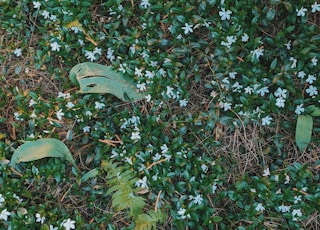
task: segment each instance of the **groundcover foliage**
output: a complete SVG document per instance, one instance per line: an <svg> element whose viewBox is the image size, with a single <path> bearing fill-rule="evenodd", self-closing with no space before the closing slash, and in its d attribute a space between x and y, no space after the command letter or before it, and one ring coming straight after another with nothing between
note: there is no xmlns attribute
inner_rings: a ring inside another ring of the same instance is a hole
<svg viewBox="0 0 320 230"><path fill-rule="evenodd" d="M309 114L305 107L319 104L319 50L320 4L313 1L185 1L92 1L77 0L67 1L0 1L0 39L1 93L0 141L1 156L0 199L0 226L9 230L24 227L31 229L134 229L153 228L156 223L158 229L309 229L320 227L318 209L320 204L319 173L319 118L314 116L311 142L304 151L299 151L294 141L297 115ZM137 89L147 96L139 102L123 102L109 94L77 94L78 89L68 77L73 66L83 62L92 62L110 66L135 82ZM21 163L15 168L10 167L8 160L16 149L25 142L41 138L54 138L63 141L69 149L80 171L62 159L56 158ZM130 186L124 186L131 198L139 200L145 215L135 216L130 205L120 208L121 201L114 195L122 189L114 187L114 180L123 173L131 179ZM119 169L119 176L104 169L104 162L113 162Z"/></svg>

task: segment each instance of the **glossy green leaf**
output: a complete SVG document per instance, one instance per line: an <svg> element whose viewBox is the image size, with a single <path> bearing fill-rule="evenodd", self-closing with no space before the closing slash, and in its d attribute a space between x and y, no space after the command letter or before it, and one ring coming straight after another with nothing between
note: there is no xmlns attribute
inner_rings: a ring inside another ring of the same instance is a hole
<svg viewBox="0 0 320 230"><path fill-rule="evenodd" d="M111 66L106 66L99 64L88 62L78 64L71 69L70 74L70 78L73 83L80 86L80 90L79 93L109 93L114 95L120 99L124 101L136 101L144 99L145 95L137 90L136 86L131 80L127 78L121 73L117 71L113 70Z"/></svg>
<svg viewBox="0 0 320 230"><path fill-rule="evenodd" d="M309 105L311 106L307 106L305 109L306 112L312 116L320 116L320 108L315 106L316 105Z"/></svg>
<svg viewBox="0 0 320 230"><path fill-rule="evenodd" d="M26 142L16 149L13 154L10 163L12 167L21 162L29 162L48 157L58 157L63 158L71 163L78 169L72 156L68 148L64 143L59 140L52 138L45 138L37 140Z"/></svg>
<svg viewBox="0 0 320 230"><path fill-rule="evenodd" d="M300 151L304 151L309 143L310 143L311 139L313 125L313 121L311 116L309 115L300 115L297 120L295 137L296 143Z"/></svg>

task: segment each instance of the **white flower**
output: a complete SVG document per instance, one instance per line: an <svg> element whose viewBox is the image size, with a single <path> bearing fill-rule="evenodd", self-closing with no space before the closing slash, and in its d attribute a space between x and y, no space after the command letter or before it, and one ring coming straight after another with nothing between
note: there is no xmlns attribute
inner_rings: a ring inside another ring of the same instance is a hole
<svg viewBox="0 0 320 230"><path fill-rule="evenodd" d="M120 70L123 74L124 73L128 70L126 70L127 65L125 62L124 64L120 64L119 67L119 72Z"/></svg>
<svg viewBox="0 0 320 230"><path fill-rule="evenodd" d="M265 168L263 173L262 176L269 176L270 175L270 171L269 168Z"/></svg>
<svg viewBox="0 0 320 230"><path fill-rule="evenodd" d="M22 56L22 49L20 48L16 48L13 53L18 57Z"/></svg>
<svg viewBox="0 0 320 230"><path fill-rule="evenodd" d="M77 34L78 32L82 31L82 29L78 27L74 26L69 29L71 30L75 33Z"/></svg>
<svg viewBox="0 0 320 230"><path fill-rule="evenodd" d="M36 222L38 222L42 224L43 224L46 218L41 216L38 212L36 215Z"/></svg>
<svg viewBox="0 0 320 230"><path fill-rule="evenodd" d="M107 58L112 62L115 58L113 49L109 47L107 51Z"/></svg>
<svg viewBox="0 0 320 230"><path fill-rule="evenodd" d="M160 147L161 151L162 155L163 154L167 153L169 149L168 148L166 144L164 144Z"/></svg>
<svg viewBox="0 0 320 230"><path fill-rule="evenodd" d="M137 180L135 184L136 186L137 187L144 188L148 188L147 181L147 179L145 175L143 178L138 180L138 182Z"/></svg>
<svg viewBox="0 0 320 230"><path fill-rule="evenodd" d="M185 215L186 209L180 208L180 211L179 209L178 213L181 217L181 219L190 218L190 214Z"/></svg>
<svg viewBox="0 0 320 230"><path fill-rule="evenodd" d="M161 155L158 153L156 153L155 156L152 157L153 161L156 162L160 160L162 156L163 155Z"/></svg>
<svg viewBox="0 0 320 230"><path fill-rule="evenodd" d="M274 94L277 98L278 97L286 98L286 97L287 90L286 89L282 89L279 87Z"/></svg>
<svg viewBox="0 0 320 230"><path fill-rule="evenodd" d="M135 75L139 77L142 77L143 75L143 70L144 69L135 67Z"/></svg>
<svg viewBox="0 0 320 230"><path fill-rule="evenodd" d="M12 214L6 210L8 209L4 209L0 214L0 220L4 220L7 221L8 217Z"/></svg>
<svg viewBox="0 0 320 230"><path fill-rule="evenodd" d="M41 14L45 19L51 18L50 17L50 15L48 11L44 10L43 10Z"/></svg>
<svg viewBox="0 0 320 230"><path fill-rule="evenodd" d="M298 104L295 110L295 112L298 116L299 115L304 112L303 104L300 104L299 106Z"/></svg>
<svg viewBox="0 0 320 230"><path fill-rule="evenodd" d="M59 53L61 46L61 45L56 42L54 42L50 44L52 51L58 51Z"/></svg>
<svg viewBox="0 0 320 230"><path fill-rule="evenodd" d="M192 27L194 26L192 25L187 24L189 23L185 23L185 26L181 28L184 30L184 34L188 34L189 32L192 33L193 31Z"/></svg>
<svg viewBox="0 0 320 230"><path fill-rule="evenodd" d="M181 99L183 100L179 100L179 106L182 107L186 107L188 102L186 99Z"/></svg>
<svg viewBox="0 0 320 230"><path fill-rule="evenodd" d="M225 7L224 9L223 7L219 13L220 18L221 16L221 20L230 20L230 17L232 13L233 12L229 10L225 11Z"/></svg>
<svg viewBox="0 0 320 230"><path fill-rule="evenodd" d="M230 71L229 76L231 79L235 79L235 78L237 74L237 72L231 72Z"/></svg>
<svg viewBox="0 0 320 230"><path fill-rule="evenodd" d="M70 219L65 220L62 222L62 226L65 227L65 230L75 229L75 221L74 221L69 218Z"/></svg>
<svg viewBox="0 0 320 230"><path fill-rule="evenodd" d="M49 230L58 230L58 227L53 227L55 226L51 225L49 226Z"/></svg>
<svg viewBox="0 0 320 230"><path fill-rule="evenodd" d="M1 206L3 202L4 204L5 200L2 194L0 194L0 206Z"/></svg>
<svg viewBox="0 0 320 230"><path fill-rule="evenodd" d="M287 50L291 50L291 40L289 40L289 42L285 44Z"/></svg>
<svg viewBox="0 0 320 230"><path fill-rule="evenodd" d="M198 196L194 197L194 199L193 199L195 204L201 205L203 201L203 199L201 195L196 195Z"/></svg>
<svg viewBox="0 0 320 230"><path fill-rule="evenodd" d="M249 38L248 34L245 33L242 35L242 39L241 37L242 42L246 42L250 39Z"/></svg>
<svg viewBox="0 0 320 230"><path fill-rule="evenodd" d="M134 132L132 132L131 137L131 141L132 139L135 143L136 142L141 139L140 134L140 132L138 131Z"/></svg>
<svg viewBox="0 0 320 230"><path fill-rule="evenodd" d="M93 51L94 55L95 54L101 55L102 51L101 48L95 47L95 49Z"/></svg>
<svg viewBox="0 0 320 230"><path fill-rule="evenodd" d="M84 127L83 128L83 132L85 133L89 133L91 128L90 126L86 126Z"/></svg>
<svg viewBox="0 0 320 230"><path fill-rule="evenodd" d="M314 83L312 82L316 80L315 76L310 74L309 74L307 79L306 80L307 83L311 84Z"/></svg>
<svg viewBox="0 0 320 230"><path fill-rule="evenodd" d="M33 7L36 9L40 9L41 5L42 4L38 1L33 1Z"/></svg>
<svg viewBox="0 0 320 230"><path fill-rule="evenodd" d="M59 119L57 120L62 120L63 115L64 117L64 112L63 114L62 109L58 110L56 113L56 117Z"/></svg>
<svg viewBox="0 0 320 230"><path fill-rule="evenodd" d="M272 120L272 118L273 117L267 116L263 118L262 119L262 124L263 126L270 125Z"/></svg>
<svg viewBox="0 0 320 230"><path fill-rule="evenodd" d="M298 204L302 199L302 196L300 195L298 196L294 196L294 204Z"/></svg>
<svg viewBox="0 0 320 230"><path fill-rule="evenodd" d="M51 15L50 18L50 20L55 21L57 20L57 17L55 15Z"/></svg>
<svg viewBox="0 0 320 230"><path fill-rule="evenodd" d="M260 203L258 203L255 209L255 210L259 212L263 212L265 210L264 206Z"/></svg>
<svg viewBox="0 0 320 230"><path fill-rule="evenodd" d="M232 104L228 102L220 102L219 104L220 108L223 108L225 112L226 111L227 111L231 109Z"/></svg>
<svg viewBox="0 0 320 230"><path fill-rule="evenodd" d="M276 106L280 108L284 108L285 104L285 99L281 97L279 98L277 98L276 101Z"/></svg>
<svg viewBox="0 0 320 230"><path fill-rule="evenodd" d="M262 48L258 48L256 49L252 51L251 50L252 56L252 58L257 58L255 59L259 60L260 56L263 56L264 49Z"/></svg>
<svg viewBox="0 0 320 230"><path fill-rule="evenodd" d="M149 78L150 79L152 79L155 75L154 71L151 71L147 70L145 74L145 76Z"/></svg>
<svg viewBox="0 0 320 230"><path fill-rule="evenodd" d="M91 117L93 115L91 111L87 110L85 113L86 116Z"/></svg>
<svg viewBox="0 0 320 230"><path fill-rule="evenodd" d="M307 74L303 71L299 71L297 76L299 77L297 78L302 78L302 80L305 76Z"/></svg>
<svg viewBox="0 0 320 230"><path fill-rule="evenodd" d="M95 53L94 52L85 50L85 55L87 59L91 61L91 62L96 60Z"/></svg>
<svg viewBox="0 0 320 230"><path fill-rule="evenodd" d="M308 96L313 96L318 95L318 91L317 88L312 85L310 85L306 90L306 92L310 95Z"/></svg>
<svg viewBox="0 0 320 230"><path fill-rule="evenodd" d="M217 183L213 183L212 188L212 193L214 194L216 192L217 188Z"/></svg>
<svg viewBox="0 0 320 230"><path fill-rule="evenodd" d="M233 43L236 42L236 36L227 36L227 42L223 41L222 40L221 45L226 46L228 48L230 48Z"/></svg>
<svg viewBox="0 0 320 230"><path fill-rule="evenodd" d="M290 68L296 68L297 61L298 60L292 57L291 56L289 60L292 61L292 64Z"/></svg>
<svg viewBox="0 0 320 230"><path fill-rule="evenodd" d="M138 83L137 85L137 89L138 87L139 91L143 91L142 92L146 90L146 83L140 83L142 84Z"/></svg>
<svg viewBox="0 0 320 230"><path fill-rule="evenodd" d="M253 88L249 87L251 86L246 86L248 87L244 88L246 94L247 94L251 95L253 91Z"/></svg>
<svg viewBox="0 0 320 230"><path fill-rule="evenodd" d="M104 103L96 102L95 103L95 109L99 110L104 108L105 106L105 104Z"/></svg>
<svg viewBox="0 0 320 230"><path fill-rule="evenodd" d="M298 219L299 218L295 218L297 217L295 216L300 217L302 216L302 213L300 209L293 209L292 212L292 216L294 221L297 221Z"/></svg>
<svg viewBox="0 0 320 230"><path fill-rule="evenodd" d="M283 213L291 211L290 210L291 206L288 206L282 205L278 207L279 211Z"/></svg>
<svg viewBox="0 0 320 230"><path fill-rule="evenodd" d="M318 60L316 57L314 57L311 59L311 63L313 66L317 66Z"/></svg>
<svg viewBox="0 0 320 230"><path fill-rule="evenodd" d="M18 203L20 203L24 200L18 196L14 193L13 195L13 199L14 198L18 200ZM1 203L1 202L0 201L0 203Z"/></svg>
<svg viewBox="0 0 320 230"><path fill-rule="evenodd" d="M285 176L285 180L284 184L289 184L290 183L290 179L289 175L286 174Z"/></svg>
<svg viewBox="0 0 320 230"><path fill-rule="evenodd" d="M71 97L70 93L66 93L66 94L62 92L60 92L58 93L58 97L60 97L66 99L70 98Z"/></svg>
<svg viewBox="0 0 320 230"><path fill-rule="evenodd" d="M66 105L67 108L71 109L75 106L74 103L70 102L69 101Z"/></svg>
<svg viewBox="0 0 320 230"><path fill-rule="evenodd" d="M307 12L307 9L303 7L302 6L299 10L297 9L296 8L297 16L304 17L306 12Z"/></svg>
<svg viewBox="0 0 320 230"><path fill-rule="evenodd" d="M266 95L266 93L269 93L269 90L267 86L263 87L261 89L257 90L257 93L261 95L259 96L263 96L262 97Z"/></svg>
<svg viewBox="0 0 320 230"><path fill-rule="evenodd" d="M151 5L148 0L142 0L140 4L142 7L146 9L147 8L150 6L151 6Z"/></svg>
<svg viewBox="0 0 320 230"><path fill-rule="evenodd" d="M320 3L319 5L316 1L312 6L311 4L312 10L311 11L312 13L319 12L320 10Z"/></svg>
<svg viewBox="0 0 320 230"><path fill-rule="evenodd" d="M201 165L201 169L202 169L204 173L207 173L208 169L208 166L204 164Z"/></svg>

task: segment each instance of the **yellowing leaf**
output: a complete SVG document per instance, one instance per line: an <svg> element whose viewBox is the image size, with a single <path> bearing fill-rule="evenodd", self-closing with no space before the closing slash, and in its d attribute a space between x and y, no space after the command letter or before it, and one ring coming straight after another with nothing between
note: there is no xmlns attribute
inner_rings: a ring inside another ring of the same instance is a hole
<svg viewBox="0 0 320 230"><path fill-rule="evenodd" d="M65 144L59 140L52 138L44 138L39 140L31 141L27 142L23 144L15 150L12 156L10 164L13 168L17 164L21 162L29 162L48 157L58 157L63 158L72 163L74 167L78 169L72 156L69 150Z"/></svg>
<svg viewBox="0 0 320 230"><path fill-rule="evenodd" d="M124 101L137 101L145 98L145 95L137 90L136 86L131 79L126 78L123 74L117 71L113 70L111 66L106 66L99 64L88 62L78 64L71 69L70 74L70 78L73 83L80 86L80 90L79 93L109 93L114 95L120 99Z"/></svg>
<svg viewBox="0 0 320 230"><path fill-rule="evenodd" d="M77 18L76 20L71 22L66 25L67 28L69 29L73 27L75 27L81 30L82 30L82 25L78 20Z"/></svg>

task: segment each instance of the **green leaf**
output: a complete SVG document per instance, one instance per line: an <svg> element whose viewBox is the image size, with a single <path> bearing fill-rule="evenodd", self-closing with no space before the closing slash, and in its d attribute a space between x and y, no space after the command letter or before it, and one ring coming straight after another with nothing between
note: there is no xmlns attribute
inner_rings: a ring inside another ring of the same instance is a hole
<svg viewBox="0 0 320 230"><path fill-rule="evenodd" d="M80 90L79 93L109 93L114 95L120 99L124 101L136 101L144 99L145 95L137 90L136 85L129 79L124 77L122 73L113 70L111 66L106 66L94 63L88 62L78 64L71 69L70 74L70 78L73 83L80 86Z"/></svg>
<svg viewBox="0 0 320 230"><path fill-rule="evenodd" d="M312 116L320 116L320 108L315 106L316 105L309 105L311 106L307 106L305 109L305 111L311 115Z"/></svg>
<svg viewBox="0 0 320 230"><path fill-rule="evenodd" d="M217 223L222 221L224 219L222 217L218 216L213 216L211 219L212 222Z"/></svg>
<svg viewBox="0 0 320 230"><path fill-rule="evenodd" d="M292 12L293 11L293 7L291 3L289 2L283 2L284 5L286 9L290 12Z"/></svg>
<svg viewBox="0 0 320 230"><path fill-rule="evenodd" d="M271 70L275 69L275 68L277 64L277 58L275 58L270 65L270 69L273 69Z"/></svg>
<svg viewBox="0 0 320 230"><path fill-rule="evenodd" d="M58 157L63 158L68 161L72 163L74 167L78 169L72 156L68 148L64 143L59 140L52 138L44 138L39 140L31 141L27 142L18 147L14 152L11 159L10 165L13 167L17 164L21 162L29 162L48 157Z"/></svg>
<svg viewBox="0 0 320 230"><path fill-rule="evenodd" d="M84 182L91 178L93 178L97 176L99 174L100 170L97 168L95 168L91 170L83 175L81 179L81 182Z"/></svg>
<svg viewBox="0 0 320 230"><path fill-rule="evenodd" d="M313 121L311 116L309 115L300 115L297 120L295 137L296 141L296 143L300 151L304 151L309 143L310 143L311 139L312 130L313 126Z"/></svg>

